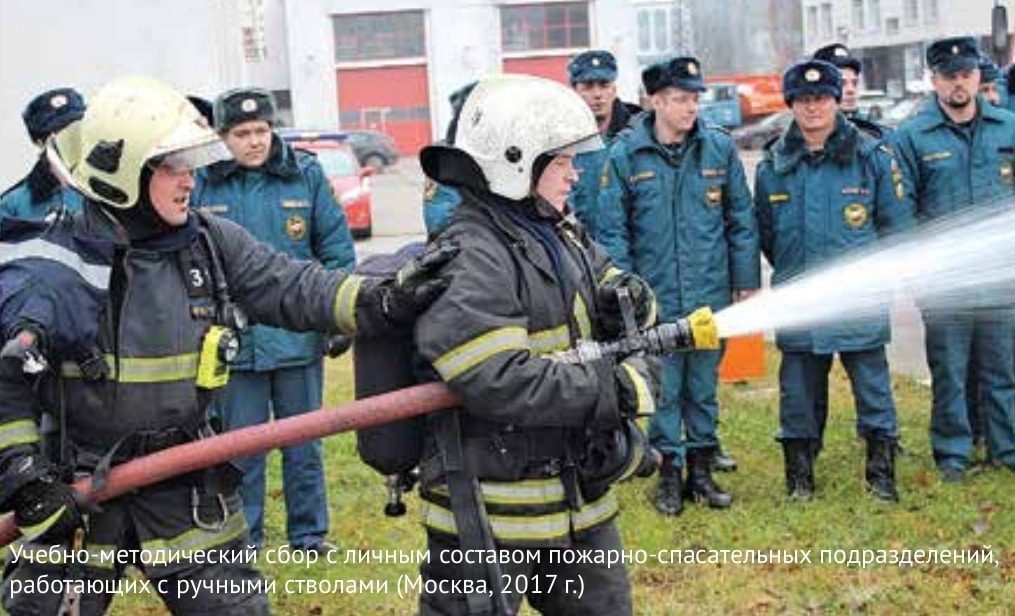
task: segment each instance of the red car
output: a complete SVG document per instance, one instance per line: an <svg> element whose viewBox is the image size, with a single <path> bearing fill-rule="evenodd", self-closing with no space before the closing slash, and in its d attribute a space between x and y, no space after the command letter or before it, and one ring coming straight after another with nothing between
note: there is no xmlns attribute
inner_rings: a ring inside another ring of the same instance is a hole
<svg viewBox="0 0 1015 616"><path fill-rule="evenodd" d="M310 151L316 155L330 182L335 196L344 210L350 231L355 238L369 238L372 234L372 193L369 177L379 171L373 167L361 167L352 149L345 141L343 133L286 132L281 136L294 147Z"/></svg>

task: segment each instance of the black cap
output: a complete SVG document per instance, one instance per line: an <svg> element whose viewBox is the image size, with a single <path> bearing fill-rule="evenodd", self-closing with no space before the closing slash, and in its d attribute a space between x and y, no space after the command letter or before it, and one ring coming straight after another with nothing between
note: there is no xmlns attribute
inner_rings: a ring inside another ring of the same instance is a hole
<svg viewBox="0 0 1015 616"><path fill-rule="evenodd" d="M837 101L841 101L842 91L842 78L841 71L833 64L820 60L805 60L790 67L783 75L783 89L784 99L789 106L794 100L805 95L815 95L826 94L834 97Z"/></svg>
<svg viewBox="0 0 1015 616"><path fill-rule="evenodd" d="M214 129L221 133L227 131L235 125L250 121L265 121L274 126L276 108L274 97L269 91L259 88L237 88L221 94L214 102L213 109Z"/></svg>
<svg viewBox="0 0 1015 616"><path fill-rule="evenodd" d="M699 62L695 57L683 56L655 63L646 68L642 73L642 81L647 94L651 95L667 87L675 87L683 90L700 92L706 90Z"/></svg>
<svg viewBox="0 0 1015 616"><path fill-rule="evenodd" d="M29 135L33 142L42 141L72 123L82 118L86 108L84 100L80 93L72 88L57 88L45 92L32 99L23 111L22 117Z"/></svg>
<svg viewBox="0 0 1015 616"><path fill-rule="evenodd" d="M848 68L854 70L858 75L861 71L861 63L859 59L852 55L850 51L845 45L838 43L834 43L823 47L814 52L813 59L820 60L833 64L841 69Z"/></svg>
<svg viewBox="0 0 1015 616"><path fill-rule="evenodd" d="M962 70L977 68L980 61L980 54L977 42L973 37L965 36L941 39L931 44L926 53L927 64L934 73L955 73Z"/></svg>
<svg viewBox="0 0 1015 616"><path fill-rule="evenodd" d="M591 50L582 53L572 59L567 66L569 81L572 86L579 82L602 81L612 82L616 80L618 74L616 60L611 52L604 50Z"/></svg>

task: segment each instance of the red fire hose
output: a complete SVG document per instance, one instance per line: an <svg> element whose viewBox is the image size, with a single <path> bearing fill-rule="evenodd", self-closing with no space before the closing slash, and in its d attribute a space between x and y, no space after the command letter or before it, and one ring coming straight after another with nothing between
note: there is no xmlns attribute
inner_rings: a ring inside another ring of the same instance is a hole
<svg viewBox="0 0 1015 616"><path fill-rule="evenodd" d="M411 387L298 416L245 428L163 450L125 463L110 470L104 490L91 492L91 481L88 477L74 483L73 488L97 504L130 491L180 475L220 464L232 459L253 455L342 432L371 427L458 405L458 400L442 382ZM0 519L0 548L17 539L19 533L11 514Z"/></svg>

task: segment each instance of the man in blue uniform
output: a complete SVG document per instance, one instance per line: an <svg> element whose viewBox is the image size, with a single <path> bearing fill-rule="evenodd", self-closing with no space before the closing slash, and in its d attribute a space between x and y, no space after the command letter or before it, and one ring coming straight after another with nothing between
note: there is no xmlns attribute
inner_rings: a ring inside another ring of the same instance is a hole
<svg viewBox="0 0 1015 616"><path fill-rule="evenodd" d="M617 93L616 79L618 75L616 59L608 50L590 50L577 55L568 63L567 70L570 84L592 111L601 136L608 147L622 130L628 126L634 116L642 111L640 107L620 100ZM579 172L579 178L568 200L572 210L593 237L598 237L598 190L601 173L606 159L606 148L578 155L574 162Z"/></svg>
<svg viewBox="0 0 1015 616"><path fill-rule="evenodd" d="M40 154L33 168L25 178L0 195L0 215L28 219L42 219L61 210L72 212L80 210L81 198L79 194L63 187L53 174L41 149L47 138L83 116L85 104L81 95L73 88L57 88L43 93L32 99L23 112L22 117L32 142L40 149Z"/></svg>
<svg viewBox="0 0 1015 616"><path fill-rule="evenodd" d="M926 51L936 95L927 100L916 116L903 124L893 137L894 148L907 181L913 184L918 218L924 222L970 208L982 208L1001 199L1012 197L1015 159L1015 115L995 107L977 94L980 80L978 45L973 37L954 37L938 40ZM984 418L988 458L999 464L1015 468L1015 373L1013 339L1015 324L1010 300L994 289L964 295L961 305L953 298L918 298L926 331L927 356L932 378L933 398L931 437L935 460L945 482L961 481L971 460L973 440L968 414L967 377L971 362L976 368L976 396Z"/></svg>
<svg viewBox="0 0 1015 616"><path fill-rule="evenodd" d="M319 163L313 155L292 149L273 132L275 105L271 94L258 88L231 90L217 97L213 109L215 127L236 159L217 163L199 173L192 198L194 206L237 222L263 242L295 258L316 261L328 269L351 269L355 263L353 243L345 218ZM231 430L269 421L269 417L284 418L321 408L323 373L323 339L320 334L292 332L256 324L241 335L240 350L221 408L224 427ZM328 531L328 510L320 440L282 449L282 465L289 545L298 549L331 549L324 539ZM242 492L253 544L262 546L265 480L265 455L243 459L244 478Z"/></svg>
<svg viewBox="0 0 1015 616"><path fill-rule="evenodd" d="M813 59L825 61L838 67L842 75L842 94L839 108L843 115L861 129L877 138L882 138L891 129L876 122L876 118L872 118L869 113L865 113L859 107L859 81L862 69L862 63L846 46L839 43L834 43L818 49L813 55Z"/></svg>
<svg viewBox="0 0 1015 616"><path fill-rule="evenodd" d="M705 89L698 60L692 57L678 57L649 66L641 75L654 109L636 118L630 130L622 132L610 149L599 192L599 239L618 267L644 277L656 292L664 322L678 319L704 304L717 311L757 290L761 281L756 222L742 164L731 137L720 129L703 124L697 117L698 94ZM667 515L678 515L683 509L682 471L686 454L689 470L686 493L717 508L729 507L732 498L712 481L711 466L718 443L716 431L718 410L716 392L721 350L692 352L664 359L659 408L649 427L653 445L665 455L655 507Z"/></svg>
<svg viewBox="0 0 1015 616"><path fill-rule="evenodd" d="M773 268L773 286L781 284L848 251L877 241L882 234L907 228L912 221L912 209L897 165L886 145L858 129L839 112L843 76L837 67L821 60L809 60L793 66L783 75L784 96L795 118L781 137L768 146L756 174L755 201L763 252ZM810 499L815 489L813 464L821 442L827 410L828 372L837 353L850 379L857 408L857 432L867 441L866 474L867 486L879 499L897 501L894 471L894 459L898 430L885 348L889 338L888 311L871 319L805 329L777 331L777 343L783 355L780 370L780 437L784 452L787 493L793 498Z"/></svg>
<svg viewBox="0 0 1015 616"><path fill-rule="evenodd" d="M1000 71L997 65L985 54L981 53L979 65L980 75L980 80L979 93L990 103L995 106L1001 107L1005 107L1002 94L1006 94L1003 88L999 88L1000 75Z"/></svg>

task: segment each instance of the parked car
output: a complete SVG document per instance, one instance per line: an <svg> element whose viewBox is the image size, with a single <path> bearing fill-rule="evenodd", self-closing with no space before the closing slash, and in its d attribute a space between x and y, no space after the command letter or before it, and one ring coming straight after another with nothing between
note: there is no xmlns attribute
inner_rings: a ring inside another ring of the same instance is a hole
<svg viewBox="0 0 1015 616"><path fill-rule="evenodd" d="M898 100L887 96L885 92L878 90L859 91L857 104L860 117L873 122L881 122L885 112L897 104Z"/></svg>
<svg viewBox="0 0 1015 616"><path fill-rule="evenodd" d="M377 173L377 169L371 166L360 166L353 149L346 141L346 135L341 132L336 133L301 131L284 131L281 136L294 147L312 152L316 155L328 178L335 196L344 210L349 228L355 238L369 238L372 234L372 191L369 177Z"/></svg>
<svg viewBox="0 0 1015 616"><path fill-rule="evenodd" d="M343 131L347 136L346 140L353 149L361 165L374 167L379 170L396 162L399 156L392 138L384 133L371 130L349 130Z"/></svg>
<svg viewBox="0 0 1015 616"><path fill-rule="evenodd" d="M738 148L759 150L771 139L781 134L790 124L793 117L791 111L784 111L770 115L759 122L736 129L732 133Z"/></svg>

